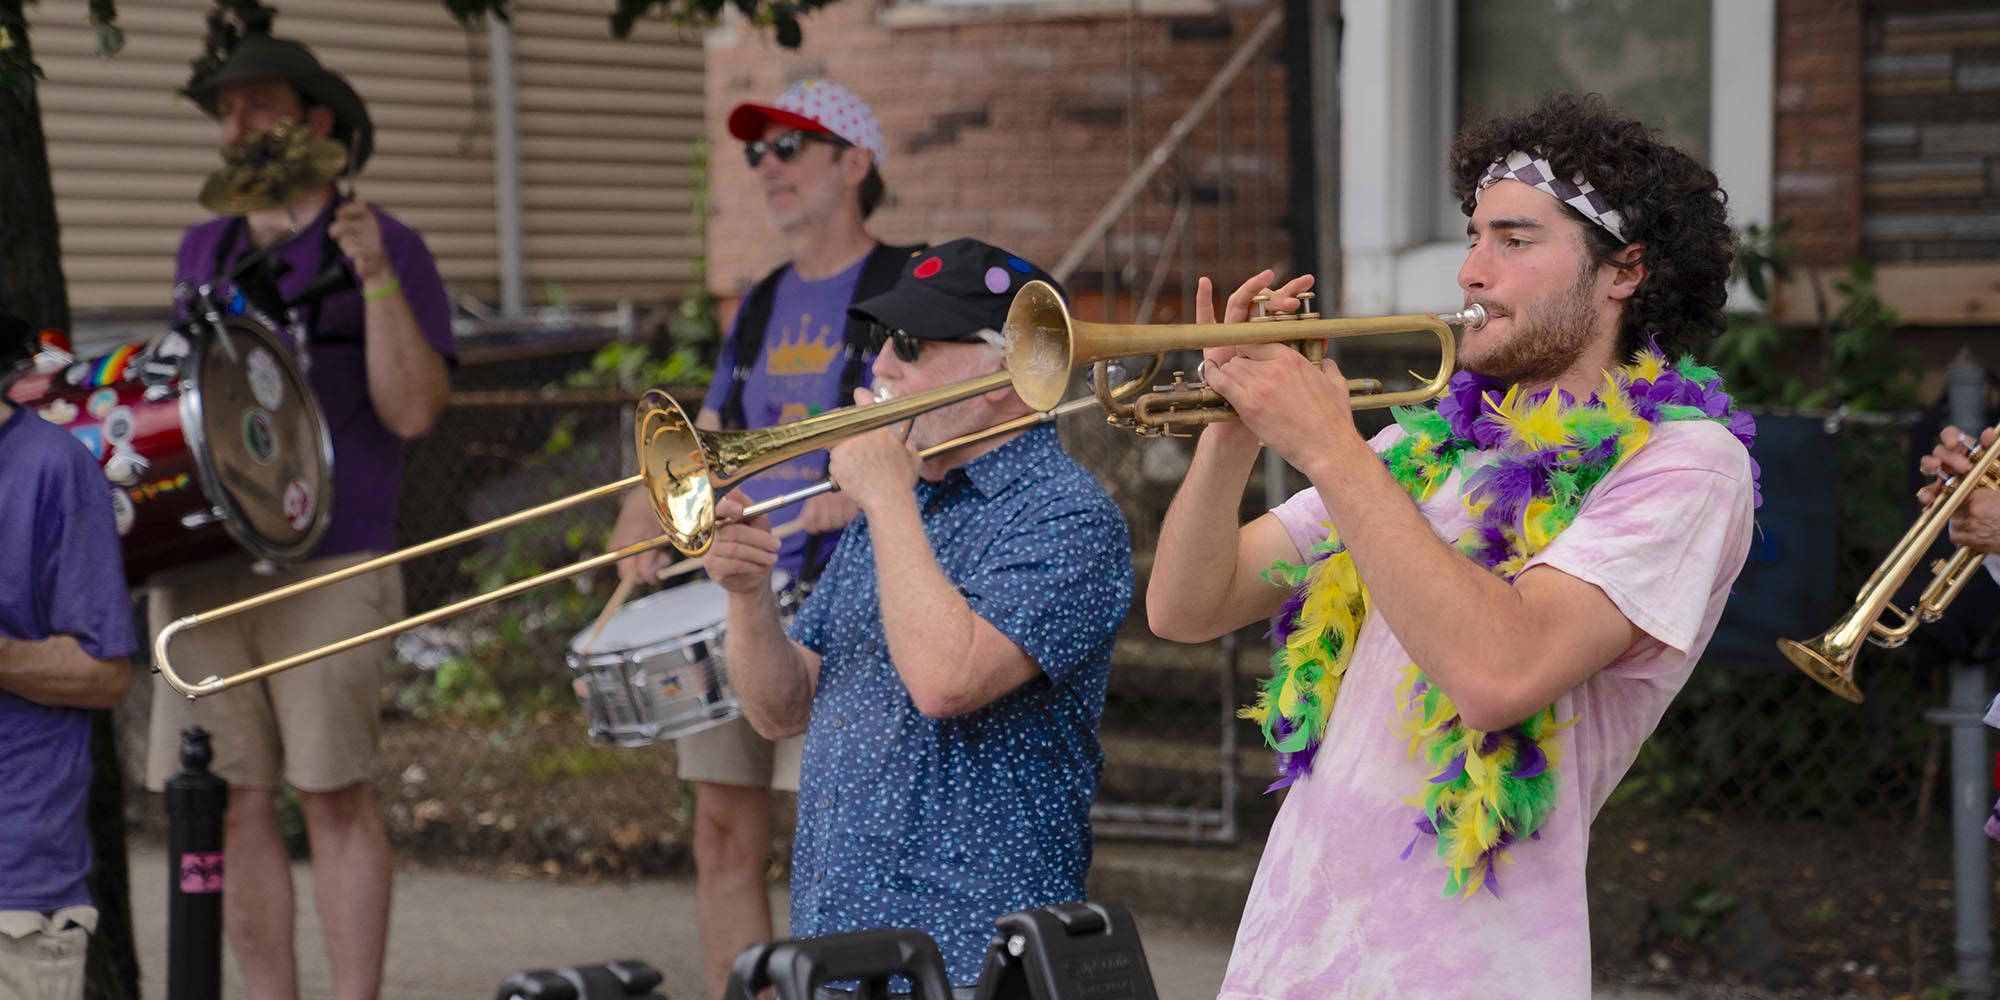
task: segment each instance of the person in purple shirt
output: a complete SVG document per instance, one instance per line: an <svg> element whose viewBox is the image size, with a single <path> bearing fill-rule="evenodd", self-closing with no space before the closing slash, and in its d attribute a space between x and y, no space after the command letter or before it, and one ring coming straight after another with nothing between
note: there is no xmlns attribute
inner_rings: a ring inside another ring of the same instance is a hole
<svg viewBox="0 0 2000 1000"><path fill-rule="evenodd" d="M92 862L85 810L91 779L89 710L118 706L130 685L134 640L112 507L98 463L74 438L27 409L5 402L5 385L27 368L33 347L32 331L24 321L0 314L0 551L8 555L9 571L0 575L0 996L39 1000L78 1000L82 998L87 940L98 920L85 881Z"/></svg>
<svg viewBox="0 0 2000 1000"><path fill-rule="evenodd" d="M405 442L429 431L446 402L455 358L447 297L435 261L419 235L384 210L340 194L330 183L281 205L194 226L183 237L176 263L176 284L211 285L213 298L232 312L294 313L310 359L309 378L327 420L334 456L332 521L312 559L276 572L254 572L243 556L158 573L149 582L151 626L340 568L392 547ZM254 997L296 996L291 870L273 808L281 780L296 789L311 843L316 901L337 997L371 997L378 993L390 900L389 847L371 787L386 644L376 644L193 702L160 685L155 691L148 779L158 789L176 769L179 732L198 723L214 734L214 770L232 786L225 822L225 926L247 990ZM367 108L352 87L297 42L251 34L212 75L191 83L185 94L218 122L224 145L288 119L346 146L350 175L364 167L373 148ZM401 577L388 569L189 635L175 650L203 673L221 676L385 624L402 613ZM226 278L258 250L275 261L233 288ZM301 292L330 278L336 291L302 303Z"/></svg>
<svg viewBox="0 0 2000 1000"><path fill-rule="evenodd" d="M865 331L847 315L849 304L892 287L916 248L880 244L865 223L887 194L877 167L887 151L878 122L869 106L839 84L809 78L795 83L771 104L741 103L728 116L729 133L745 142L746 159L762 188L767 216L788 249L789 259L746 293L717 365L717 376L695 420L701 429L760 427L795 420L847 404L854 389L871 384ZM721 995L733 961L744 948L773 937L766 873L775 790L798 791L800 740L766 741L741 719L678 740L678 770L696 788L694 851L700 936L711 995ZM858 508L837 492L773 513L774 524L798 529L786 539L777 565L794 581L813 582ZM741 488L755 500L767 499L825 478L824 452L793 459L750 480ZM659 534L661 526L642 489L630 492L610 539L614 548ZM666 557L661 549L621 562L623 578L652 580Z"/></svg>

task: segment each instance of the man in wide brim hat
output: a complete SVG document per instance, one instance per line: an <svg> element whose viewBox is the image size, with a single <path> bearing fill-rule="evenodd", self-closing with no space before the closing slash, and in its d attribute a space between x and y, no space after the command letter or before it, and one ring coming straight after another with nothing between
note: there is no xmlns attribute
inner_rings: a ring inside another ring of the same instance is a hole
<svg viewBox="0 0 2000 1000"><path fill-rule="evenodd" d="M271 516L326 516L326 531L308 557L261 575L241 552L165 569L146 580L151 631L156 635L175 614L209 608L340 569L393 548L406 442L429 432L446 403L455 356L449 297L434 257L416 229L335 185L340 158L359 168L372 147L369 118L357 93L298 42L252 34L184 93L211 115L226 158L241 148L262 152L281 133L309 136L307 170L263 188L221 185L230 198L202 198L217 215L182 234L170 287L206 289L207 302L177 301L177 315L211 307L234 316L280 320L272 333L282 347L310 354L309 379L334 459L328 482L293 479L282 496L265 498ZM294 790L310 843L327 966L339 997L379 997L392 891L390 851L374 789L383 678L393 651L373 643L302 670L262 679L196 702L157 688L151 711L147 783L161 790L178 770L180 733L197 724L211 733L212 772L229 783L222 852L229 874L226 931L245 992L254 997L297 996L296 898L276 808L280 788ZM401 573L391 569L367 573L244 617L202 638L200 658L224 676L261 660L379 629L402 615ZM242 359L252 383L282 367L277 355L256 347ZM297 412L296 395L254 392L264 416ZM324 161L309 146L332 147L338 141L349 147Z"/></svg>
<svg viewBox="0 0 2000 1000"><path fill-rule="evenodd" d="M226 84L259 81L278 81L288 84L298 92L309 112L312 107L327 107L333 119L330 137L345 146L349 153L348 173L358 173L373 151L372 124L364 101L343 76L325 69L305 45L289 39L254 34L243 38L215 73L186 87L182 92L212 118L218 118L218 94Z"/></svg>

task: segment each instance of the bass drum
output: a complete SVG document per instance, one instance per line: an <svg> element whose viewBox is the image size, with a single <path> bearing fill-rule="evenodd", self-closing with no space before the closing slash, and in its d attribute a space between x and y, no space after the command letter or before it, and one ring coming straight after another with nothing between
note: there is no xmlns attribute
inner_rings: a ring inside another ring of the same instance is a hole
<svg viewBox="0 0 2000 1000"><path fill-rule="evenodd" d="M333 456L325 419L310 386L285 343L260 322L241 316L185 321L151 343L130 343L54 372L29 375L11 387L9 398L74 435L98 460L106 478L119 531L128 581L135 584L156 571L220 556L237 547L260 560L281 564L309 556L328 526L331 508Z"/></svg>

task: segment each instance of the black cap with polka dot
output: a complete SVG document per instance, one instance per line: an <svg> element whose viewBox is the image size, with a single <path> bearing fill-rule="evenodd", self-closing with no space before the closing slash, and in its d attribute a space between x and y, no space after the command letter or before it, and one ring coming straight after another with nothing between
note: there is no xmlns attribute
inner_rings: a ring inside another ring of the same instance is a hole
<svg viewBox="0 0 2000 1000"><path fill-rule="evenodd" d="M876 347L893 336L899 346L911 340L961 342L980 340L981 331L1001 332L1011 303L1023 283L1038 279L1062 290L1053 277L1018 255L975 239L961 238L914 252L892 289L850 306L850 315L872 325Z"/></svg>

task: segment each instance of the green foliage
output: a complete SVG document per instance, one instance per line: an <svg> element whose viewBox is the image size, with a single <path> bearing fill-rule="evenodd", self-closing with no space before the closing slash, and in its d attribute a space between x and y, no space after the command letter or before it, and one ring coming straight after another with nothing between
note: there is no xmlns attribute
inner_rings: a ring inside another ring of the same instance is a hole
<svg viewBox="0 0 2000 1000"><path fill-rule="evenodd" d="M1792 224L1786 219L1767 229L1752 224L1742 236L1733 272L1757 301L1756 310L1731 313L1728 328L1711 344L1707 359L1722 372L1737 402L1755 407L1785 409L1845 408L1874 411L1907 409L1916 406L1916 358L1893 345L1898 316L1878 298L1871 264L1856 260L1832 286L1840 304L1829 316L1824 302L1817 336L1822 344L1818 366L1801 366L1797 360L1806 352L1810 331L1773 322L1768 307L1776 282L1792 278L1797 254L1784 239Z"/></svg>
<svg viewBox="0 0 2000 1000"><path fill-rule="evenodd" d="M733 7L757 28L769 30L782 47L797 49L804 38L800 19L835 0L612 0L609 18L612 34L620 39L628 37L639 19L657 14L674 25L699 29L715 26L726 7ZM472 23L489 14L503 20L509 19L511 0L444 0L444 4L453 17L464 23Z"/></svg>
<svg viewBox="0 0 2000 1000"><path fill-rule="evenodd" d="M628 770L651 768L652 764L647 759L606 747L561 747L534 755L528 762L528 773L535 782L547 782L560 779L593 779Z"/></svg>
<svg viewBox="0 0 2000 1000"><path fill-rule="evenodd" d="M1670 939L1690 945L1698 943L1720 928L1743 902L1733 887L1737 881L1734 873L1724 869L1712 873L1709 877L1688 883L1671 899L1653 909L1649 916L1653 928Z"/></svg>
<svg viewBox="0 0 2000 1000"><path fill-rule="evenodd" d="M240 41L247 35L271 35L278 11L258 0L215 0L206 16L206 28L201 51L190 65L189 87L214 75L221 68ZM112 0L99 0L109 7Z"/></svg>

